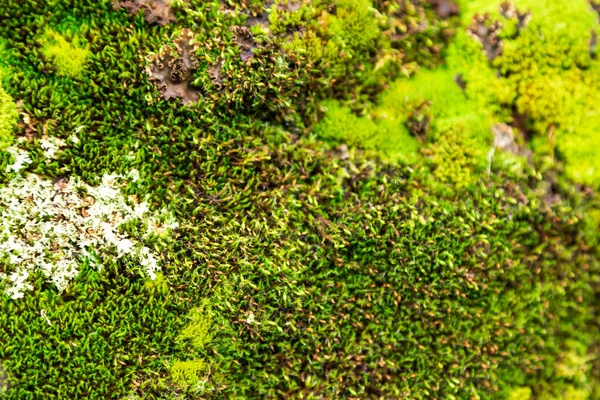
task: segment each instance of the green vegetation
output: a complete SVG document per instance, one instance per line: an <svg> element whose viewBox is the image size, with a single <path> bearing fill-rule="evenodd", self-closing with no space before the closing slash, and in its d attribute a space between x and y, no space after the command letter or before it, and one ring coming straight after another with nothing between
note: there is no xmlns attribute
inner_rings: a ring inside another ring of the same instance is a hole
<svg viewBox="0 0 600 400"><path fill-rule="evenodd" d="M87 47L82 44L76 35L69 41L63 36L49 28L46 28L38 42L42 46L41 50L41 54L56 68L57 74L61 76L76 77L80 74L89 55Z"/></svg>
<svg viewBox="0 0 600 400"><path fill-rule="evenodd" d="M171 374L171 378L175 384L181 387L192 386L198 384L200 374L205 372L205 367L204 363L200 360L195 360L193 361L176 361L171 365L170 370Z"/></svg>
<svg viewBox="0 0 600 400"><path fill-rule="evenodd" d="M125 256L134 242L120 239L113 256L98 254L101 266L80 254L30 236L27 245L44 247L50 255L75 262L78 269L62 293L52 283L61 270L48 266L13 274L22 254L14 244L0 259L0 397L8 399L183 399L207 398L600 399L599 255L600 203L597 180L595 105L598 67L591 32L598 23L593 7L582 0L561 4L544 0L514 1L515 9L501 1L397 0L232 1L90 0L40 2L0 0L0 11L7 17L0 26L2 78L0 133L18 137L9 151L0 151L0 186L37 173L58 192L76 175L108 199L126 198L133 215L165 209L175 218L169 230L134 219L101 233L107 243L116 237L147 237L143 247L156 256L160 271L153 280L139 260L150 258ZM72 218L93 214L101 202L79 187L81 204ZM41 223L29 215L10 216L27 227ZM21 286L23 298L14 299L5 294L10 285ZM125 185L110 185L111 174L128 177ZM0 244L10 243L12 233L1 231ZM86 247L74 232L72 248ZM49 208L40 221L55 218Z"/></svg>
<svg viewBox="0 0 600 400"><path fill-rule="evenodd" d="M600 173L596 160L596 149L599 143L597 134L600 124L595 107L600 95L596 84L600 68L593 39L600 27L597 15L586 0L566 2L522 0L514 2L514 10L502 12L500 8L501 2L464 1L463 22L468 25L476 13L482 14L489 11L489 21L500 21L502 28L497 36L502 45L502 52L488 63L481 51L477 51L478 41L464 33L459 33L449 64L465 78L468 94L474 98L480 98L507 121L523 118L525 122L523 129L539 137L533 144L540 154L550 154L565 162L565 172L572 180L596 187ZM519 23L518 12L523 16Z"/></svg>
<svg viewBox="0 0 600 400"><path fill-rule="evenodd" d="M18 114L16 105L10 95L6 93L6 92L0 84L0 150L4 150L11 145L14 139L14 132L18 118ZM2 72L0 69L0 80L2 77Z"/></svg>
<svg viewBox="0 0 600 400"><path fill-rule="evenodd" d="M433 71L421 71L414 79L397 81L380 96L378 104L364 116L356 116L348 106L342 108L339 103L328 101L323 104L324 117L313 129L320 138L337 143L344 142L374 152L384 161L410 163L424 161L432 168L432 176L436 181L462 187L474 183L476 175L486 168L486 154L492 145L491 130L494 121L493 114L485 108L479 108L476 102L468 98L454 80L452 74L443 67Z"/></svg>

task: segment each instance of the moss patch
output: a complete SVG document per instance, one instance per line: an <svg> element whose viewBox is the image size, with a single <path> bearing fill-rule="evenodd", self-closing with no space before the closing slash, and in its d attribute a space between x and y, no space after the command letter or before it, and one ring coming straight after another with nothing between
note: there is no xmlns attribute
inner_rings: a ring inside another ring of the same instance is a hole
<svg viewBox="0 0 600 400"><path fill-rule="evenodd" d="M76 36L68 39L63 35L47 27L43 34L37 42L42 46L41 53L45 58L51 62L59 76L76 77L80 75L84 67L89 54L88 47Z"/></svg>
<svg viewBox="0 0 600 400"><path fill-rule="evenodd" d="M177 360L169 368L171 378L176 385L180 387L194 386L198 384L201 375L206 369L205 363L201 360L183 361Z"/></svg>
<svg viewBox="0 0 600 400"><path fill-rule="evenodd" d="M12 98L3 88L0 83L0 150L4 150L11 145L14 139L16 126L18 118L18 114L16 106ZM2 77L2 72L0 69L0 80Z"/></svg>
<svg viewBox="0 0 600 400"><path fill-rule="evenodd" d="M468 98L456 82L451 70L439 69L434 71L423 70L410 79L401 79L392 84L390 88L381 94L378 104L364 116L356 116L349 107L344 107L332 102L324 104L325 117L313 129L321 138L334 143L344 142L371 151L385 161L396 163L412 164L425 159L431 166L438 181L462 186L471 183L476 175L484 169L486 162L486 155L492 144L491 128L495 117L488 109L479 107L476 102Z"/></svg>
<svg viewBox="0 0 600 400"><path fill-rule="evenodd" d="M597 132L600 125L595 105L600 97L596 84L600 68L593 44L593 35L600 27L596 15L587 1L581 0L564 3L548 1L512 1L503 12L501 2L463 1L463 22L469 25L476 14L482 15L487 12L489 21L498 21L501 25L497 39L501 47L497 58L488 62L481 49L483 45L465 32L459 32L454 47L450 51L449 66L465 79L467 94L485 104L507 122L519 123L518 119L522 117L526 124L521 127L544 139L534 141L539 154L545 153L565 161L567 175L577 182L596 186L600 175L600 168L595 151L599 143ZM517 12L529 17L518 20Z"/></svg>

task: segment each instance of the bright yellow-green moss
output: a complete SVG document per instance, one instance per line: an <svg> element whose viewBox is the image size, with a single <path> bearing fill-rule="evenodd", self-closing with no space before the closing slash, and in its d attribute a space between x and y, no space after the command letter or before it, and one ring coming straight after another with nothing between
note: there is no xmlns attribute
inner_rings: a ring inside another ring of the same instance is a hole
<svg viewBox="0 0 600 400"><path fill-rule="evenodd" d="M390 43L383 35L379 23L384 23L382 17L374 8L371 0L342 0L336 2L335 12L324 10L317 14L314 7L311 12L306 12L305 18L310 20L310 29L300 34L295 34L293 39L284 45L285 49L306 58L313 65L326 75L331 84L360 76L360 80L367 86L382 79L383 75L388 68L390 62L399 61L399 52L390 48ZM282 24L278 16L282 12L276 11L270 16L275 32L282 31L292 26L299 26L298 22L287 21L287 24ZM376 53L381 53L377 65L370 65ZM324 6L320 2L315 2L315 6Z"/></svg>
<svg viewBox="0 0 600 400"><path fill-rule="evenodd" d="M326 116L315 128L315 132L322 138L329 141L346 143L350 145L377 152L382 159L392 162L414 162L418 157L419 142L409 135L408 131L396 114L388 115L382 112L376 120L371 116L357 116L347 107L343 107L337 101L324 102L323 108L326 112Z"/></svg>
<svg viewBox="0 0 600 400"><path fill-rule="evenodd" d="M455 82L453 74L447 68L433 71L422 70L413 79L403 79L396 82L380 96L380 103L366 116L358 117L349 108L345 108L334 102L325 103L326 117L315 127L315 132L324 139L337 142L343 142L376 152L386 161L411 163L417 161L423 153L434 169L436 178L443 182L462 185L470 182L475 170L483 168L485 161L485 156L491 145L491 127L494 121L493 114L469 99ZM415 137L409 130L406 123L419 108L423 109L423 117L430 120L427 134L420 138Z"/></svg>
<svg viewBox="0 0 600 400"><path fill-rule="evenodd" d="M169 290L168 282L167 281L162 273L157 273L155 279L148 279L145 284L145 288L148 293L152 295L166 295Z"/></svg>
<svg viewBox="0 0 600 400"><path fill-rule="evenodd" d="M374 12L372 4L370 0L340 0L336 2L337 12L336 16L329 16L326 22L329 26L329 33L331 37L339 46L342 51L364 51L374 48L381 34L377 24L377 16Z"/></svg>
<svg viewBox="0 0 600 400"><path fill-rule="evenodd" d="M501 22L503 27L500 37L503 43L501 55L491 61L487 59L478 40L469 36L465 29L459 32L448 58L449 68L462 76L466 84L466 92L470 98L494 112L498 119L510 121L513 111L525 117L530 130L544 140L533 140L534 149L540 154L545 153L566 161L565 171L569 177L580 183L596 185L600 179L600 149L600 117L597 110L600 94L597 83L600 76L600 63L592 57L593 53L590 44L593 30L600 31L597 17L586 0L559 1L547 0L516 0L512 2L520 12L531 12L531 18L525 28L517 30L516 19L507 19L500 14L500 0L463 0L461 4L463 11L463 22L467 27L475 14L489 13L492 20Z"/></svg>
<svg viewBox="0 0 600 400"><path fill-rule="evenodd" d="M466 96L480 108L484 108L490 113L506 118L503 106L511 104L515 96L512 90L501 77L500 78L490 66L480 44L467 34L466 30L461 30L457 32L454 42L448 50L447 64L450 72L464 81Z"/></svg>
<svg viewBox="0 0 600 400"><path fill-rule="evenodd" d="M593 359L587 355L588 349L584 344L576 341L569 341L565 344L568 346L568 350L562 356L561 360L555 364L556 377L564 378L584 384L587 380L586 375L590 368L589 362Z"/></svg>
<svg viewBox="0 0 600 400"><path fill-rule="evenodd" d="M594 394L596 382L591 370L593 360L597 357L588 355L588 347L583 343L573 340L569 340L565 342L566 348L562 353L555 363L553 370L553 379L543 382L544 391L535 397L544 400L560 400L565 399L582 400L599 398ZM511 397L514 392L509 392L508 398L520 399L520 397ZM519 388L518 390L529 389L527 388ZM526 400L531 397L525 397Z"/></svg>
<svg viewBox="0 0 600 400"><path fill-rule="evenodd" d="M530 400L532 393L531 389L528 387L520 387L518 388L513 389L508 393L507 400Z"/></svg>
<svg viewBox="0 0 600 400"><path fill-rule="evenodd" d="M175 385L181 387L192 386L196 385L199 381L201 374L205 371L206 367L205 360L199 359L197 360L181 361L179 360L175 361L170 367L169 372L170 370L171 379Z"/></svg>
<svg viewBox="0 0 600 400"><path fill-rule="evenodd" d="M0 85L0 150L3 150L12 144L14 137L14 131L18 118L18 114L15 103L12 98ZM0 71L0 79L2 75L2 71Z"/></svg>
<svg viewBox="0 0 600 400"><path fill-rule="evenodd" d="M188 317L190 321L182 331L180 337L185 341L189 341L193 348L198 351L202 350L207 343L212 339L211 329L214 315L211 307L208 301L206 300L201 303L200 307L194 309L189 313Z"/></svg>
<svg viewBox="0 0 600 400"><path fill-rule="evenodd" d="M61 76L75 77L79 75L83 69L89 53L88 47L82 43L79 38L75 36L69 40L64 36L47 27L38 43L42 46L41 52L44 57L52 62L56 69L57 74Z"/></svg>
<svg viewBox="0 0 600 400"><path fill-rule="evenodd" d="M481 109L471 102L456 83L452 72L446 69L439 69L434 71L422 70L413 79L401 79L394 83L390 88L382 94L380 104L374 113L378 115L388 114L386 115L396 114L399 122L405 122L409 114L415 107L424 102L431 103L432 126L434 132L444 132L460 123L464 125L462 130L466 136L485 140L490 134L490 128L492 124L491 116L488 110Z"/></svg>
<svg viewBox="0 0 600 400"><path fill-rule="evenodd" d="M188 315L189 322L183 329L179 336L179 340L191 345L192 353L196 353L202 351L206 345L212 340L212 334L211 330L213 326L214 313L208 300L204 300L199 307L192 309ZM204 359L195 359L191 360L183 361L178 360L173 363L170 368L171 379L178 387L194 386L198 383L201 375L208 367Z"/></svg>
<svg viewBox="0 0 600 400"><path fill-rule="evenodd" d="M457 130L449 130L441 135L437 141L424 149L424 153L433 167L433 175L438 182L452 184L453 186L460 187L466 186L473 182L475 171L483 168L483 161L484 151L476 140L466 137L460 133L464 126L457 125Z"/></svg>

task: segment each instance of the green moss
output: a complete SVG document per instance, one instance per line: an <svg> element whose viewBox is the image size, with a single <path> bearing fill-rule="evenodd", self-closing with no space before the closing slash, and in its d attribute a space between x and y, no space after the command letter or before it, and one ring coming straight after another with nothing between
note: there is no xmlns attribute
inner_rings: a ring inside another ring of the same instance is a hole
<svg viewBox="0 0 600 400"><path fill-rule="evenodd" d="M398 76L406 76L418 67L417 62L430 67L440 63L448 40L452 35L452 23L440 20L431 9L426 1L406 2L402 5L395 2L362 0L358 1L338 1L320 0L300 8L295 15L302 15L301 19L291 25L282 25L280 17L274 25L277 31L293 32L291 39L284 40L282 45L288 52L298 55L311 71L311 88L319 87L322 96L332 94L339 99L350 98L355 102L364 102L385 87L387 82Z"/></svg>
<svg viewBox="0 0 600 400"><path fill-rule="evenodd" d="M450 129L442 134L431 144L423 150L432 169L433 176L437 182L444 184L449 184L455 187L463 187L468 186L474 182L483 170L485 151L477 141L472 138L464 137L460 131L464 126L458 125L454 129Z"/></svg>
<svg viewBox="0 0 600 400"><path fill-rule="evenodd" d="M359 54L368 54L368 52L373 51L378 41L381 36L381 32L377 24L377 15L374 10L371 0L341 0L336 2L336 14L325 18L324 22L328 25L328 33L332 40L338 44L340 51L346 52L350 52L351 56L355 56Z"/></svg>
<svg viewBox="0 0 600 400"><path fill-rule="evenodd" d="M308 10L304 11L303 20L303 32L294 34L291 40L284 41L283 46L289 53L298 55L314 72L314 83L327 93L335 87L338 92L348 93L348 84L352 85L359 82L366 88L381 85L381 74L390 71L388 63L386 57L389 57L390 45L382 33L383 27L378 24L382 22L382 16L374 9L371 0L343 0L336 3L334 8L328 6L329 1L318 1ZM380 65L376 68L375 59L380 59ZM275 23L276 30L282 28L277 28L281 23ZM298 31L297 24L293 32ZM382 68L385 63L388 68Z"/></svg>
<svg viewBox="0 0 600 400"><path fill-rule="evenodd" d="M469 185L485 165L487 152L491 146L491 127L494 120L492 114L469 99L456 83L450 70L443 69L432 71L421 70L414 78L399 80L381 94L378 105L369 111L368 115L360 117L353 114L348 107L342 107L334 102L324 103L325 118L313 129L322 139L335 142L344 142L376 153L384 160L394 163L415 163L424 155L434 171L434 175L440 182L462 185ZM426 130L419 139L414 132L410 133L410 119L415 117L419 113Z"/></svg>
<svg viewBox="0 0 600 400"><path fill-rule="evenodd" d="M449 70L464 82L466 96L480 108L496 116L502 120L510 120L510 116L507 111L507 106L514 102L515 94L512 88L491 68L480 43L467 34L466 30L460 29L448 51L447 64Z"/></svg>
<svg viewBox="0 0 600 400"><path fill-rule="evenodd" d="M8 16L0 31L11 51L11 78L5 88L31 117L30 132L67 138L76 134L80 143L69 141L58 161L46 163L35 143L21 142L34 159L31 169L50 178L76 174L92 184L103 173L139 171L140 182L125 189L128 195L147 198L152 208L168 206L181 222L176 241L162 246L163 275L152 283L131 273L138 267L123 259L99 272L86 269L60 297L40 281L22 302L0 298L0 359L11 379L7 398L255 398L397 398L498 399L512 391L535 398L594 393L586 386L599 377L598 347L598 250L589 237L583 196L559 176L550 191L547 177L527 169L510 175L500 164L489 177L479 173L491 143L489 123L509 120L516 101L512 88L466 33L456 38L470 47L468 57L486 68L479 77L450 66L432 71L420 70L412 79L392 80L398 73L439 61L443 22L431 20L431 6L419 1L356 3L381 31L374 49L370 40L329 36L332 21L344 22L331 1L309 2L270 13L283 29L251 28L257 42L265 46L250 63L242 61L231 31L272 6L256 1L179 1L176 21L167 27L149 26L141 17L114 10L110 1L44 2L27 0L5 3ZM196 75L203 98L194 106L184 107L177 101L163 101L148 80L141 57L170 43L185 26L193 30L200 45ZM65 15L77 15L94 27L88 34L90 56L82 80L58 79L41 64L35 36L48 25L63 33ZM329 142L346 142L353 146L347 157L333 157L329 147L315 141L307 124L317 119L310 102L325 97L326 114L315 131ZM328 58L311 62L280 53L279 45L297 39L317 42ZM224 88L216 87L206 71L222 58ZM456 72L464 72L465 93L453 81ZM548 192L561 198L551 208L545 202ZM374 105L369 102L383 86L389 86ZM571 339L585 343L585 350L569 345ZM436 191L431 182L442 182L446 190ZM496 90L508 91L500 102ZM573 355L587 359L583 365Z"/></svg>
<svg viewBox="0 0 600 400"><path fill-rule="evenodd" d="M398 113L400 117L399 121L403 121L414 106L426 102L431 103L432 121L433 132L443 132L458 124L463 124L463 134L468 137L477 138L483 141L489 141L492 117L487 109L480 109L465 95L456 82L452 71L443 68L432 71L422 70L413 79L402 79L397 81L385 92L381 96L381 101L376 113Z"/></svg>
<svg viewBox="0 0 600 400"><path fill-rule="evenodd" d="M534 147L539 155L548 154L566 162L566 174L575 181L595 186L600 176L600 171L595 150L600 142L596 133L600 126L600 121L595 110L600 94L597 84L599 64L590 48L592 33L600 28L595 14L586 0L580 0L567 2L521 0L512 2L518 10L531 12L531 18L524 29L516 29L516 19L509 19L500 15L499 8L501 2L463 1L463 22L468 26L475 14L489 13L491 19L501 21L503 27L499 37L503 43L501 55L489 63L477 40L460 31L449 55L448 64L451 69L461 74L465 82L468 95L495 113L499 119L509 122L513 119L512 113L524 116L530 130L545 140L534 140Z"/></svg>
<svg viewBox="0 0 600 400"><path fill-rule="evenodd" d="M76 77L80 75L84 67L89 54L88 46L83 43L76 35L70 38L68 38L59 33L54 31L47 27L42 35L37 42L42 46L41 53L45 58L51 62L56 69L58 76Z"/></svg>
<svg viewBox="0 0 600 400"><path fill-rule="evenodd" d="M174 384L180 387L194 386L199 383L201 374L206 371L206 366L203 360L195 360L183 361L177 360L169 367L170 377Z"/></svg>
<svg viewBox="0 0 600 400"><path fill-rule="evenodd" d="M15 130L18 118L18 114L16 105L13 101L12 97L3 89L2 85L0 85L0 150L4 150L11 145L14 139L14 130ZM0 69L0 81L2 78L2 72Z"/></svg>
<svg viewBox="0 0 600 400"><path fill-rule="evenodd" d="M200 307L194 309L189 313L188 318L190 321L181 332L180 339L185 341L189 341L194 350L200 351L211 341L213 333L213 321L214 315L212 308L207 300L206 300L201 303Z"/></svg>
<svg viewBox="0 0 600 400"><path fill-rule="evenodd" d="M528 387L518 387L520 388L511 389L508 394L507 396L507 400L530 400L532 395L532 390Z"/></svg>
<svg viewBox="0 0 600 400"><path fill-rule="evenodd" d="M163 273L157 272L155 278L156 279L148 279L145 283L144 287L147 293L154 296L157 295L164 295L168 294L169 290L169 286L166 278Z"/></svg>

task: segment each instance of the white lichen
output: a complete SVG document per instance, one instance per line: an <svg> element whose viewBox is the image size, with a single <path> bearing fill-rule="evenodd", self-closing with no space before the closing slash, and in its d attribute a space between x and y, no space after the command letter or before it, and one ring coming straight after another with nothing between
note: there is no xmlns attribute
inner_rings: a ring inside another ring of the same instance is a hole
<svg viewBox="0 0 600 400"><path fill-rule="evenodd" d="M57 154L60 148L65 146L65 141L59 138L55 137L49 137L45 136L40 139L40 145L43 151L45 156L49 159L56 159Z"/></svg>
<svg viewBox="0 0 600 400"><path fill-rule="evenodd" d="M137 171L127 176L114 174L103 176L101 185L90 186L77 177L52 181L35 174L19 175L0 189L0 269L0 282L9 296L16 299L32 288L28 280L33 275L40 272L62 292L77 275L80 266L86 262L93 267L102 268L105 264L123 258L138 265L152 280L160 268L158 255L147 246L153 237L176 228L177 224L167 211L152 213L146 201L138 202L135 197L126 198L119 189L126 184L127 177L136 179ZM129 235L120 228L123 224L136 220L142 224L141 233L135 237ZM21 153L16 151L17 164L12 170L19 171L28 159Z"/></svg>
<svg viewBox="0 0 600 400"><path fill-rule="evenodd" d="M7 166L6 172L19 172L33 162L32 160L27 152L23 150L16 147L10 147L6 150L14 157L15 161Z"/></svg>

